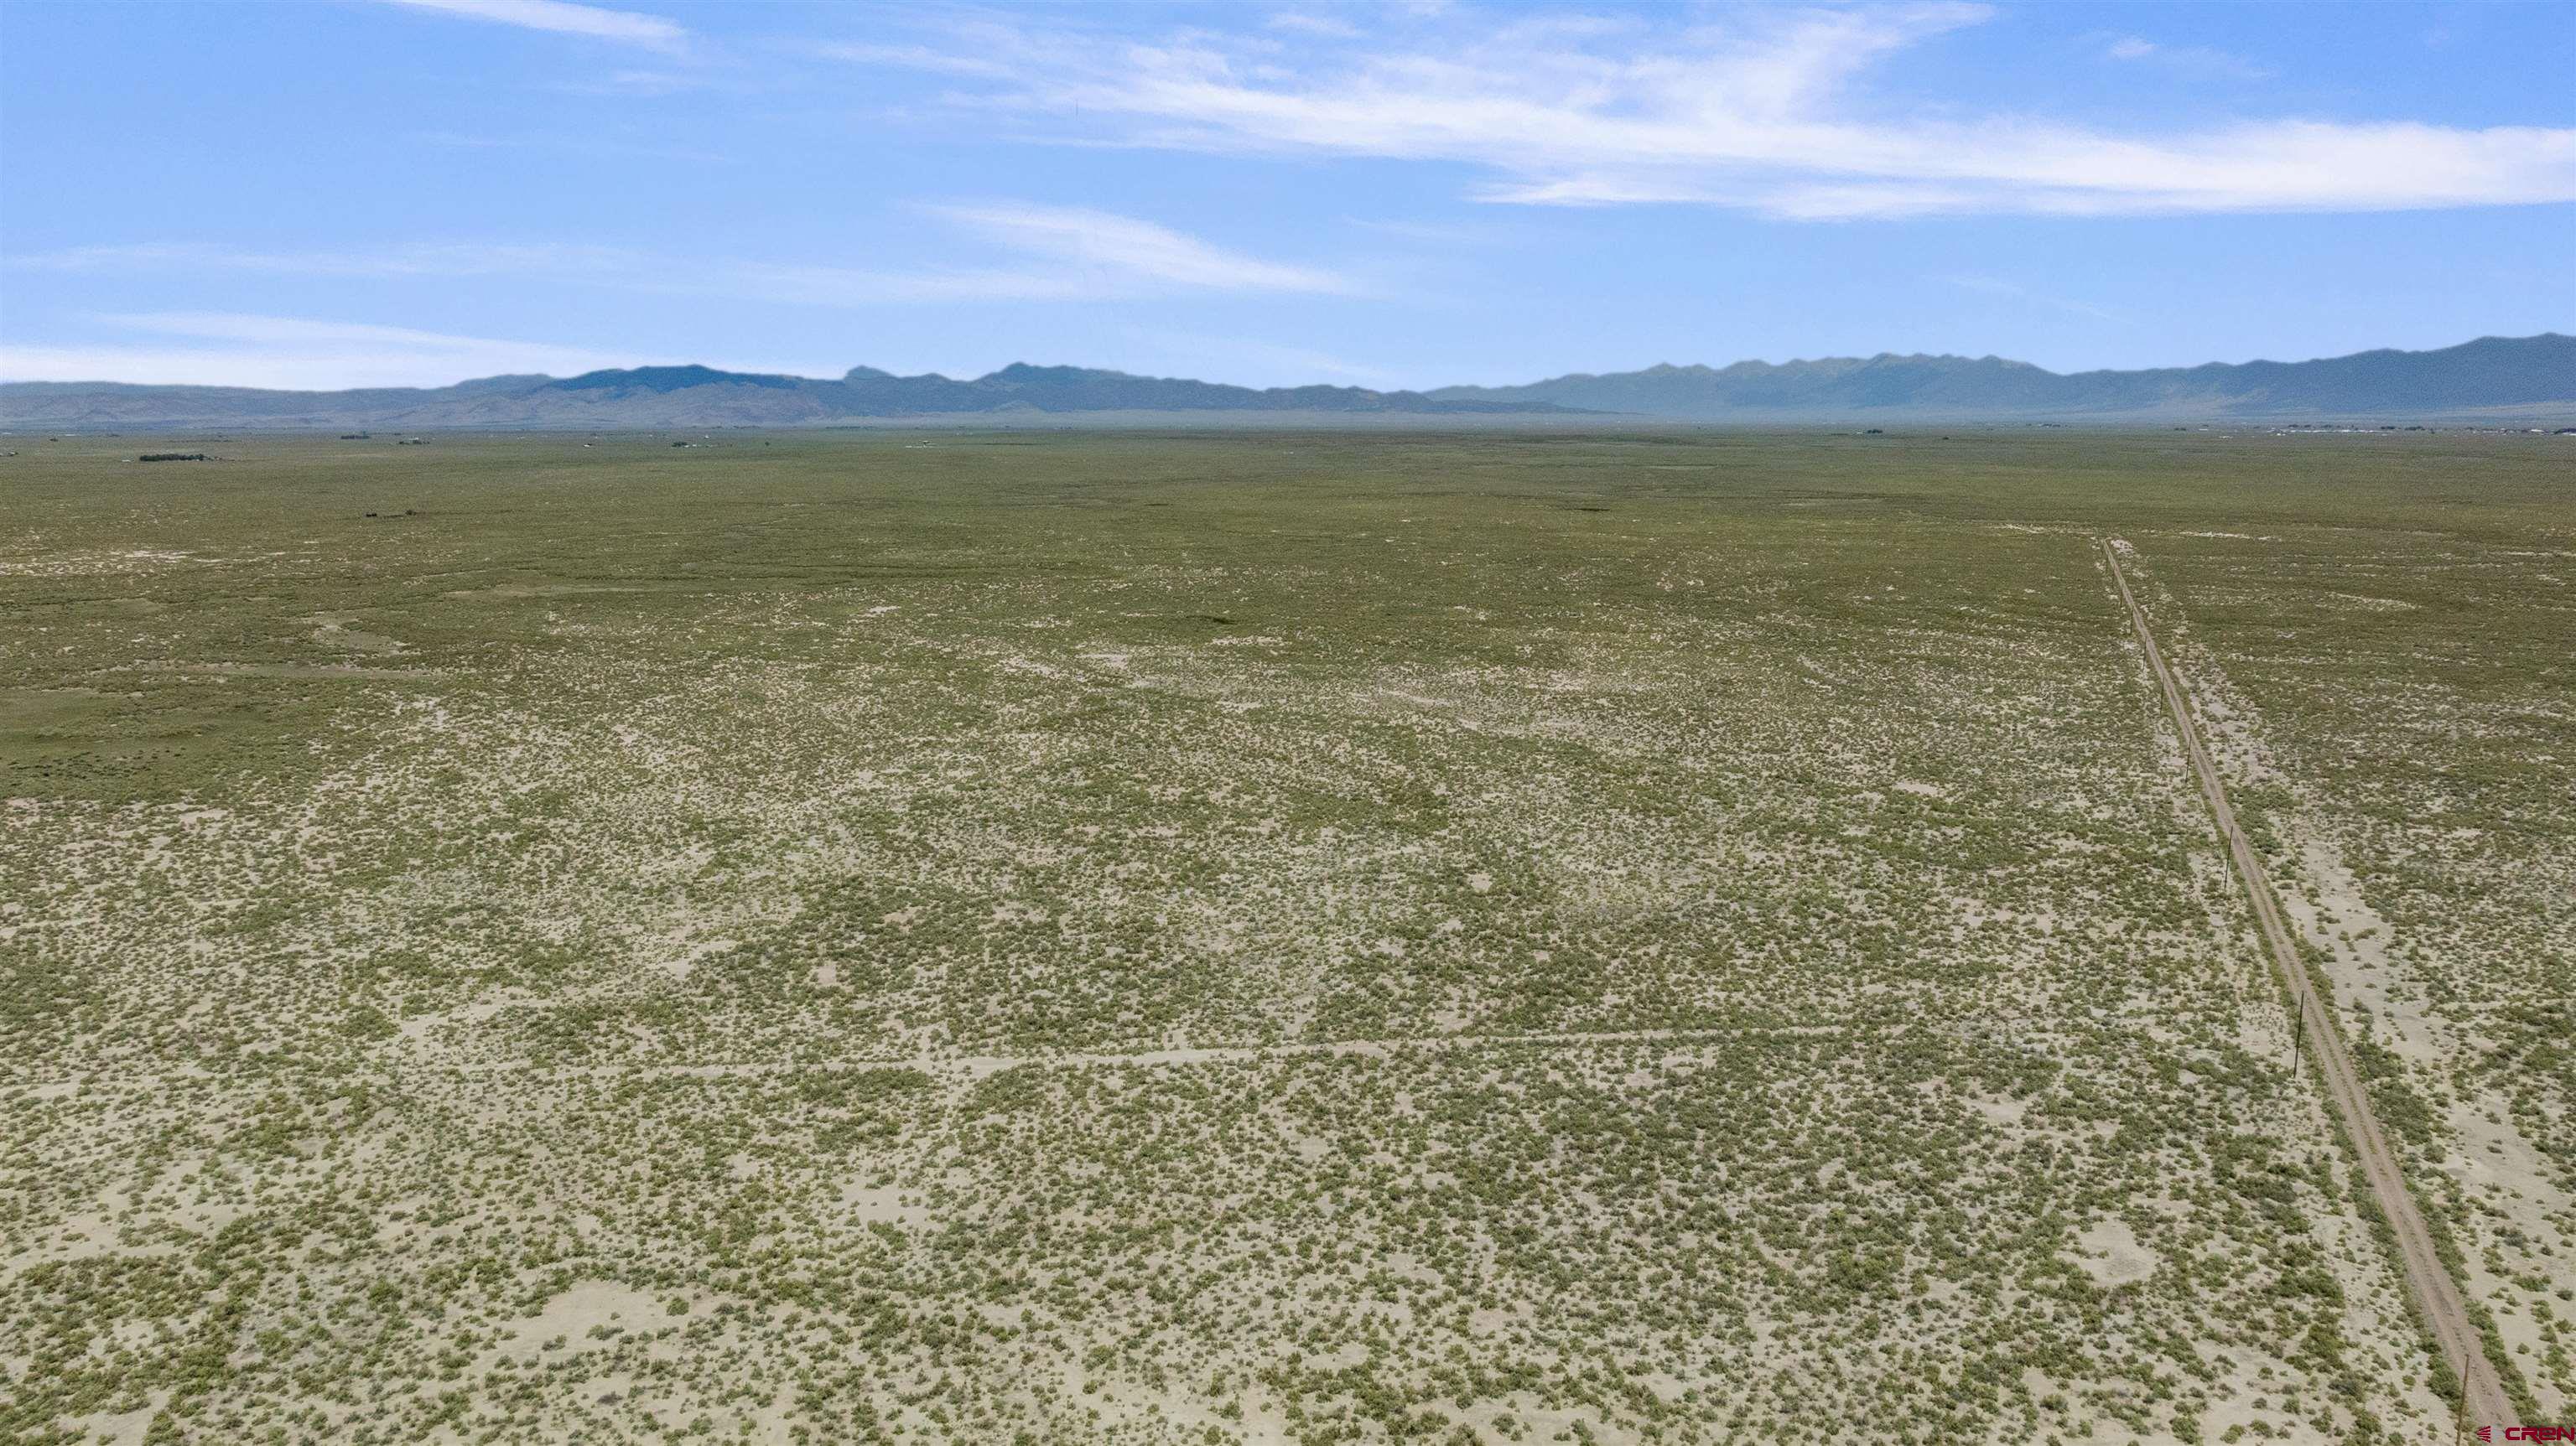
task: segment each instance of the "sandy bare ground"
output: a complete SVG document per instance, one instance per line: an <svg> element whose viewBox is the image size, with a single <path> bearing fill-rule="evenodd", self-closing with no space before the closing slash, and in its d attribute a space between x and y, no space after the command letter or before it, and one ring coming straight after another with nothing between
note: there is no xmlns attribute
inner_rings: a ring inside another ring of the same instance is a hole
<svg viewBox="0 0 2576 1446"><path fill-rule="evenodd" d="M2405 1289L2463 1383L2468 1424L2508 1423L2516 1417L2485 1355L2457 1285L2444 1266L2350 1060L2338 1026L2315 992L2258 858L2238 824L2179 682L2161 655L2144 611L2131 591L2119 563L2117 539L2102 542L2103 555L2241 883L2245 887L2269 953L2289 991L2332 1108L2357 1153L2372 1194L2393 1229Z"/></svg>
<svg viewBox="0 0 2576 1446"><path fill-rule="evenodd" d="M1185 1066L1308 1056L1383 1056L1400 1051L1527 1047L1580 1048L1632 1043L1704 1043L1756 1038L1839 1037L1853 1032L1841 1025L1707 1030L1662 1029L1497 1035L1464 1033L1241 1046L1184 1047L1126 1052L1046 1053L1016 1056L951 1054L882 1059L653 1065L549 1066L516 1062L466 1063L449 1067L465 1074L535 1071L556 1075L619 1077L662 1075L695 1076L751 1075L821 1069L909 1067L928 1073L955 1071L976 1078L1017 1067Z"/></svg>
<svg viewBox="0 0 2576 1446"><path fill-rule="evenodd" d="M1524 1048L1578 1049L1640 1043L1702 1044L1771 1039L1842 1038L1861 1032L1842 1024L1706 1029L1675 1028L1511 1034L1452 1033L1239 1046L1181 1047L1132 1051L1039 1053L1024 1055L927 1054L829 1059L555 1065L526 1060L445 1061L395 1057L379 1062L386 1074L406 1070L467 1076L538 1075L553 1078L727 1078L859 1069L914 1068L926 1074L977 1079L1015 1067L1180 1067L1314 1056L1384 1057L1405 1052ZM68 1077L28 1086L47 1095L59 1095L92 1080ZM1909 1031L1901 1027L1874 1031L1876 1038L1897 1038ZM208 1078L201 1072L173 1072L168 1078ZM137 1076L121 1073L115 1082L130 1085Z"/></svg>

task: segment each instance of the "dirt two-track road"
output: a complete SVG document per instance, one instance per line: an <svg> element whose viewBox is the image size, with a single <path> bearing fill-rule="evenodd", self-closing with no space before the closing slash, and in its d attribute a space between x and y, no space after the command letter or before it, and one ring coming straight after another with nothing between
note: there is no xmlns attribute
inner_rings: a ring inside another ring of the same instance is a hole
<svg viewBox="0 0 2576 1446"><path fill-rule="evenodd" d="M2373 1111L2333 1018L2313 986L2259 860L2238 823L2179 683L2160 653L2147 620L2120 567L2115 540L2101 545L2109 570L2238 875L2250 899L2266 945L2303 1022L2307 1052L2315 1062L2331 1106L2358 1153L2369 1188L2394 1232L2405 1288L2463 1383L2467 1423L2472 1426L2513 1421L2513 1410L2484 1354L2456 1283L2446 1269Z"/></svg>

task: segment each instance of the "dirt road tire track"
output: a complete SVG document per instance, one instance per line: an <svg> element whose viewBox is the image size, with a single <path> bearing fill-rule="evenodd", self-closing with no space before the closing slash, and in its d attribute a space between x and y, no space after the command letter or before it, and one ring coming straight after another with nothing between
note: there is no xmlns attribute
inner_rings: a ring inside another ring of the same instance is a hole
<svg viewBox="0 0 2576 1446"><path fill-rule="evenodd" d="M2119 562L2116 538L2100 543L2118 594L2127 608L2141 648L2260 927L2262 937L2304 1026L2307 1055L2314 1061L2329 1103L2357 1155L2368 1185L2396 1240L2397 1262L2406 1291L2462 1384L2468 1426L2501 1425L2516 1419L2455 1280L2448 1271L2370 1104L2335 1020L2315 990L2259 860L2238 823L2178 680L2162 658L2145 614L2132 593Z"/></svg>

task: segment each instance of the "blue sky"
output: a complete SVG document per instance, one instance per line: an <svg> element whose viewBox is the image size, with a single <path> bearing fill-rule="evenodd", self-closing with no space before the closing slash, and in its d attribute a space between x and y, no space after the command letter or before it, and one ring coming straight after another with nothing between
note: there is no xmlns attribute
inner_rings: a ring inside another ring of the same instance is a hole
<svg viewBox="0 0 2576 1446"><path fill-rule="evenodd" d="M11 1L0 9L0 376L308 387L444 383L475 375L679 361L833 376L853 365L973 376L1019 359L1243 382L1431 386L1697 361L1922 351L2007 355L2062 370L2282 358L2576 327L2576 4L1913 4L1859 9L1765 6L568 4L545 0L328 0L262 4Z"/></svg>

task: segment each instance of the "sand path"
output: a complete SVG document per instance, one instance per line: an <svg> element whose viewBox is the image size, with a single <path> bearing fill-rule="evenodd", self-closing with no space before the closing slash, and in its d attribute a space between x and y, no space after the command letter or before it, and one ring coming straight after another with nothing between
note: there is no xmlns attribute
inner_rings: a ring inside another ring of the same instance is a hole
<svg viewBox="0 0 2576 1446"><path fill-rule="evenodd" d="M2468 1427L2506 1424L2516 1419L2468 1314L2459 1287L2445 1267L2349 1057L2341 1031L2314 989L2260 862L2233 814L2222 782L2195 723L2186 694L2159 651L2145 613L2133 595L2120 566L2116 540L2104 540L2102 549L2118 592L2239 878L2249 897L2269 953L2303 1023L2308 1057L2315 1062L2330 1105L2358 1156L2370 1190L2393 1230L2405 1289L2463 1383Z"/></svg>

